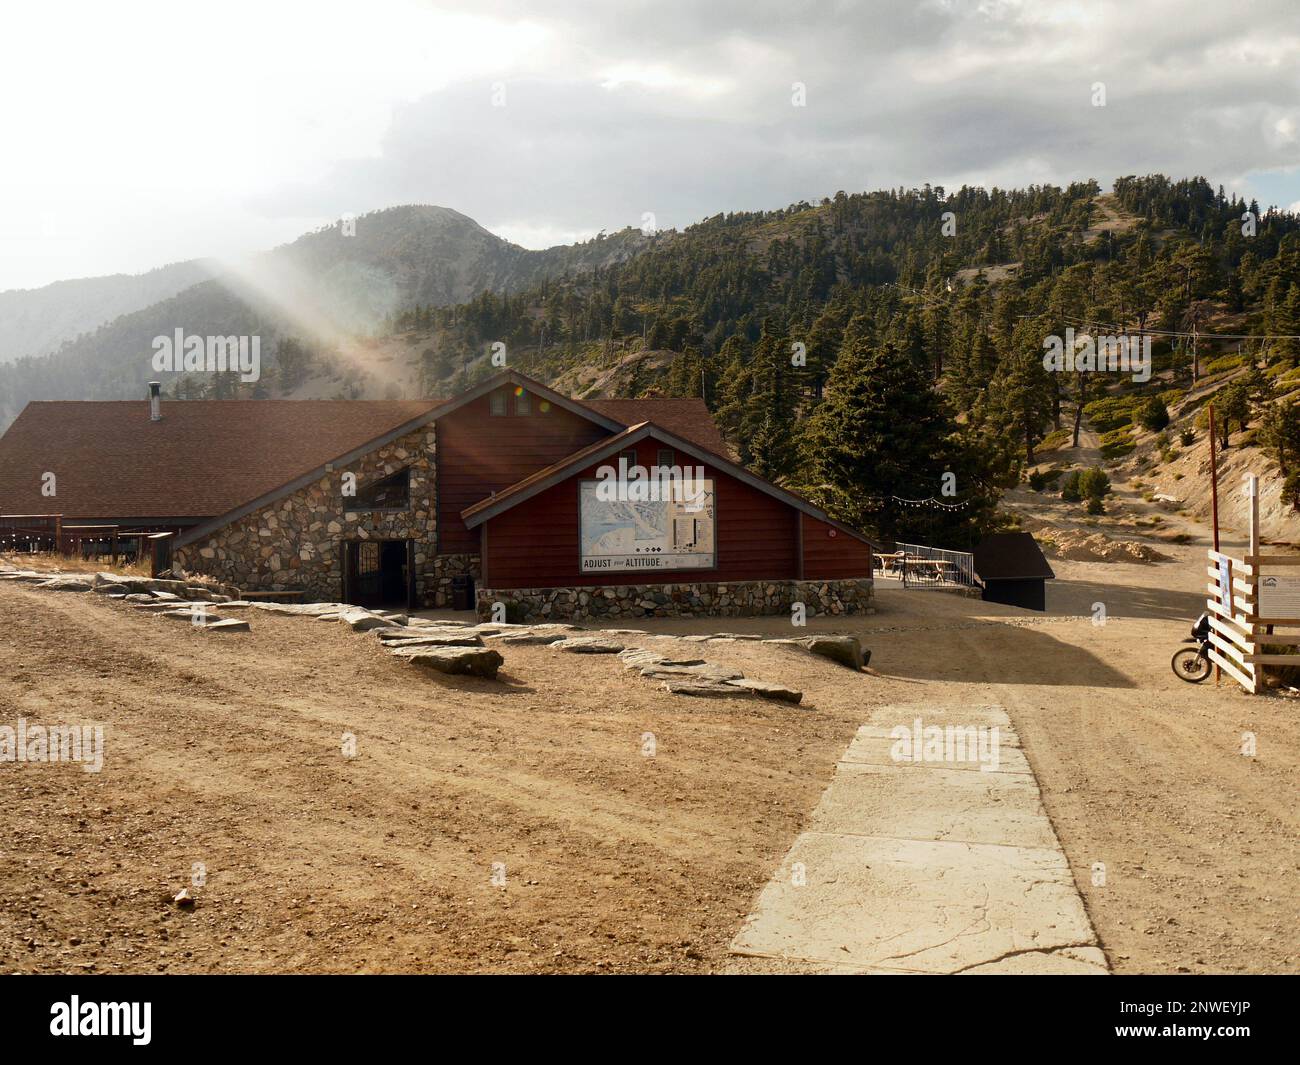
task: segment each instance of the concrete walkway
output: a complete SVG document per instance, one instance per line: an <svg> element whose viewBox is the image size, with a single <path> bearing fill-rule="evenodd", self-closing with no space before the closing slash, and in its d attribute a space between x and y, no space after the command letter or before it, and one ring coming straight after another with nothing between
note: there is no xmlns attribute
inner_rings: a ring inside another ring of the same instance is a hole
<svg viewBox="0 0 1300 1065"><path fill-rule="evenodd" d="M882 706L859 731L843 755L806 831L798 837L732 944L732 973L1107 973L1108 967L1040 797L1039 789L1004 709L990 706L942 707ZM908 744L892 733L897 725L909 730ZM910 761L910 739L922 739ZM985 744L981 749L973 740L981 728Z"/></svg>

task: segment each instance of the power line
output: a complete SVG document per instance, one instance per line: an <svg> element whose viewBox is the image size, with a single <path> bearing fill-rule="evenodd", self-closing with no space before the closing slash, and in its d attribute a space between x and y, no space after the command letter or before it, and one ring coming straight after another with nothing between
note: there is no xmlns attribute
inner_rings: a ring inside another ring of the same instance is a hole
<svg viewBox="0 0 1300 1065"><path fill-rule="evenodd" d="M1137 331L1142 335L1194 338L1209 340L1249 340L1300 339L1300 335L1292 334L1229 334L1188 331L1141 329ZM1076 315L1060 315L1070 324L1090 328L1094 325L1098 328L1103 328L1118 332L1125 332L1113 323L1090 323L1085 319ZM1021 318L1034 318L1042 316L1025 314L1017 316Z"/></svg>

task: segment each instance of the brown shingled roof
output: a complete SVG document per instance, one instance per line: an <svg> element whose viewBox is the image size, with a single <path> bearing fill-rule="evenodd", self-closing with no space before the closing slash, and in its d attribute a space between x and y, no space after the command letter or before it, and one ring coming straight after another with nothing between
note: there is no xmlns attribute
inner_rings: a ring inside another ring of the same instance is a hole
<svg viewBox="0 0 1300 1065"><path fill-rule="evenodd" d="M721 456L734 458L732 451L720 432L704 400L699 398L647 398L643 399L596 399L578 401L611 418L629 426L648 421Z"/></svg>
<svg viewBox="0 0 1300 1065"><path fill-rule="evenodd" d="M61 513L68 519L216 519L292 485L294 481L401 428L408 432L439 409L450 409L507 381L550 395L580 413L584 407L606 428L651 422L720 457L731 454L702 399L569 400L514 370L506 370L453 400L387 401L283 400L163 401L161 422L150 422L147 400L31 402L0 440L0 513ZM59 493L51 499L41 495L42 474L54 471Z"/></svg>
<svg viewBox="0 0 1300 1065"><path fill-rule="evenodd" d="M223 514L435 410L439 401L307 401L261 400L199 401L162 400L162 420L151 423L147 399L135 401L101 402L60 401L30 403L0 440L0 513L62 513L68 518L198 518ZM57 496L41 496L42 473L56 473Z"/></svg>

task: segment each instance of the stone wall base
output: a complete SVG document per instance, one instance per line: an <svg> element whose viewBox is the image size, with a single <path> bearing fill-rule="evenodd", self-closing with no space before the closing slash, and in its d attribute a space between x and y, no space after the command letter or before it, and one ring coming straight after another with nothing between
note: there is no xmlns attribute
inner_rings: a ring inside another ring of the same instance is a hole
<svg viewBox="0 0 1300 1065"><path fill-rule="evenodd" d="M649 617L679 617L789 615L795 603L803 603L806 617L865 613L871 608L874 581L870 578L828 581L763 581L521 589L479 589L477 595L477 615L483 620L492 621L494 604L504 603L508 623L529 623L548 620L621 619Z"/></svg>
<svg viewBox="0 0 1300 1065"><path fill-rule="evenodd" d="M473 578L476 588L480 578L480 557L476 554L448 554L433 556L431 571L428 576L424 598L424 606L441 609L452 607L452 579L457 576L468 574Z"/></svg>

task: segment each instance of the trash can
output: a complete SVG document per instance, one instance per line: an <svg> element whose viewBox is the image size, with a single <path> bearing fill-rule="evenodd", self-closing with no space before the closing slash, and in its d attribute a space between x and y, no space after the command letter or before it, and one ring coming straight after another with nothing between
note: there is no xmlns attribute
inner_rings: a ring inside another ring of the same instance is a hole
<svg viewBox="0 0 1300 1065"><path fill-rule="evenodd" d="M473 610L475 606L475 590L472 576L467 574L453 577L451 583L452 608L456 610Z"/></svg>

